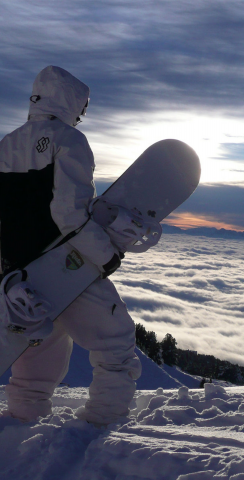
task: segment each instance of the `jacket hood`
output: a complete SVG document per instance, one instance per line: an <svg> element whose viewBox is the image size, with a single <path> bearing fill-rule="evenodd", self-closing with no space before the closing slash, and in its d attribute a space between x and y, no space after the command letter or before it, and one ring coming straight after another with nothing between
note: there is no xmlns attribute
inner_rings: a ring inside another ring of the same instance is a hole
<svg viewBox="0 0 244 480"><path fill-rule="evenodd" d="M41 71L37 76L34 82L33 87L29 111L29 115L40 115L47 114L55 116L67 124L74 126L77 124L77 117L79 117L88 100L90 91L88 86L80 81L64 69L56 66L48 66Z"/></svg>

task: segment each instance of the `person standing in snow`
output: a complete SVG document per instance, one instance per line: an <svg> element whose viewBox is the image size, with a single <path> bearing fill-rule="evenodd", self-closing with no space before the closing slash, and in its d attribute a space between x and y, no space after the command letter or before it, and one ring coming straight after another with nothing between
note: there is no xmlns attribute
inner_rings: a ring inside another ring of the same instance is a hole
<svg viewBox="0 0 244 480"><path fill-rule="evenodd" d="M74 128L80 121L80 115L85 115L89 99L89 88L68 72L58 67L48 66L37 75L33 86L28 119L24 125L3 138L0 144L0 170L2 258L2 267L4 275L17 268L22 268L36 257L61 234L65 236L83 225L82 231L69 240L70 244L99 268L106 277L120 266L119 251L103 228L88 218L88 205L96 195L93 176L95 166L92 152L84 134ZM141 370L140 362L134 351L135 345L135 331L134 324L112 282L107 278L99 278L61 314L55 322L52 334L38 347L29 349L12 365L12 375L6 388L9 415L24 421L31 421L40 416L44 417L52 412L52 393L67 374L73 341L90 351L90 361L93 368L93 379L89 391L89 398L84 407L79 409L78 418L99 425L107 425L127 416L129 412L129 406L135 391L135 380L140 376Z"/></svg>

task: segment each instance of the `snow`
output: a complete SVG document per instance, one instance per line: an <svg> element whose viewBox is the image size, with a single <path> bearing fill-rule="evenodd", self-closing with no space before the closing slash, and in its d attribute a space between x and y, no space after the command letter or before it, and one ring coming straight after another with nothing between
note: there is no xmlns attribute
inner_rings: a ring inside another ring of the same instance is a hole
<svg viewBox="0 0 244 480"><path fill-rule="evenodd" d="M194 377L172 367L164 365L162 369L136 347L136 352L139 357L142 364L142 374L137 383L137 388L140 390L153 390L164 385L164 388L178 388L183 385L187 386L190 388L198 388L201 380L201 377ZM89 386L92 380L92 368L89 363L89 356L88 352L75 345L71 359L69 372L62 382L72 387L80 386L82 377L82 386Z"/></svg>
<svg viewBox="0 0 244 480"><path fill-rule="evenodd" d="M142 364L142 374L136 383L139 390L154 390L163 385L166 388L178 388L183 385L187 386L190 388L198 388L202 377L194 377L178 370L176 368L165 365L161 368L157 365L136 347L136 352L139 357ZM69 371L62 383L71 387L77 387L79 386L88 387L92 380L92 368L89 362L89 352L81 348L75 344L71 358ZM0 384L6 384L11 373L9 369L0 379Z"/></svg>
<svg viewBox="0 0 244 480"><path fill-rule="evenodd" d="M143 372L142 379L131 405L131 416L129 420L100 429L76 418L76 412L85 402L88 396L87 382L91 373L87 358L87 352L75 347L70 369L63 385L56 389L53 398L53 414L34 422L24 424L8 416L0 416L0 442L1 446L0 461L1 480L173 480L244 480L244 387L229 387L223 383L205 384L205 389L198 389L200 378L187 375L175 368L166 366L160 368L137 349L143 364ZM6 409L6 401L3 384L0 388L0 410ZM82 359L83 370L77 367Z"/></svg>

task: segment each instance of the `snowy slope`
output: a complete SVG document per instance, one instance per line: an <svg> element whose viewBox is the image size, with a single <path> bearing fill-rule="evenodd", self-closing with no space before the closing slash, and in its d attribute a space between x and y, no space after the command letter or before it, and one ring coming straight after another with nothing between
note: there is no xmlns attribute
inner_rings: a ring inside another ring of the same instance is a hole
<svg viewBox="0 0 244 480"><path fill-rule="evenodd" d="M84 403L87 396L87 389L62 387L55 389L53 415L29 424L23 424L9 417L0 417L0 439L1 447L0 460L1 480L163 480L244 480L244 387L225 388L207 384L204 389L188 391L187 386L179 389L137 392L133 414L138 417L123 425L112 425L107 429L100 430L76 418L75 411L78 406ZM0 406L5 407L4 388L0 386Z"/></svg>
<svg viewBox="0 0 244 480"><path fill-rule="evenodd" d="M137 389L142 390L153 390L162 387L168 389L174 388L178 388L181 386L186 386L190 388L198 388L200 383L199 379L187 374L180 371L175 368L164 365L160 367L137 348L136 347L136 352L139 357L142 364L142 373L141 377L137 381Z"/></svg>
<svg viewBox="0 0 244 480"><path fill-rule="evenodd" d="M76 418L75 411L84 404L88 396L88 385L91 380L91 369L89 365L87 352L75 346L69 373L65 379L66 384L56 389L53 398L53 415L28 424L22 424L17 420L7 416L0 417L0 464L1 480L181 480L244 480L244 387L223 387L212 384L206 384L204 389L197 389L199 378L195 378L167 365L161 369L137 349L143 365L143 373L134 399L131 405L131 420L126 424L114 424L105 429L98 429ZM6 408L4 386L0 386L0 410Z"/></svg>
<svg viewBox="0 0 244 480"><path fill-rule="evenodd" d="M157 365L137 348L136 351L142 363L142 374L137 383L137 388L140 390L153 390L159 387L168 388L178 388L183 385L187 386L190 388L198 388L200 382L199 378L195 378L166 365L161 368ZM92 368L89 361L89 352L74 344L73 352L71 358L69 371L62 383L70 387L88 387L92 380ZM0 379L0 385L6 384L11 373L10 369Z"/></svg>
<svg viewBox="0 0 244 480"><path fill-rule="evenodd" d="M171 367L164 365L162 369L137 348L136 352L140 359L142 364L142 374L137 383L137 388L140 390L153 390L159 387L168 388L178 388L183 385L187 386L190 388L198 388L200 381L190 375L185 374ZM69 371L63 382L71 387L75 387L79 386L88 387L92 380L92 368L89 362L89 356L88 352L74 344L73 354L72 354Z"/></svg>

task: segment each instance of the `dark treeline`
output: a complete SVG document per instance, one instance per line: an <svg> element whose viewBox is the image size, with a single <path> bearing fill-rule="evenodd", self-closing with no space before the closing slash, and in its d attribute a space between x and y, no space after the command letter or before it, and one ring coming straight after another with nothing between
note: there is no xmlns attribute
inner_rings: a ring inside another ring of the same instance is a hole
<svg viewBox="0 0 244 480"><path fill-rule="evenodd" d="M177 348L177 340L170 334L168 332L160 343L157 339L155 332L146 330L144 326L140 324L136 324L136 342L138 347L150 358L159 365L166 364L170 366L176 365L183 371L192 375L200 376L203 378L202 385L206 379L206 381L210 381L213 379L217 379L227 381L239 385L244 385L244 368L236 364L235 365L227 361L220 360L211 355L198 354L196 351L184 350Z"/></svg>

